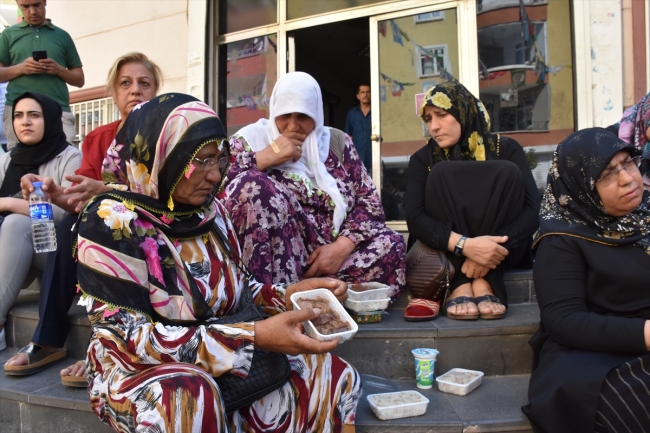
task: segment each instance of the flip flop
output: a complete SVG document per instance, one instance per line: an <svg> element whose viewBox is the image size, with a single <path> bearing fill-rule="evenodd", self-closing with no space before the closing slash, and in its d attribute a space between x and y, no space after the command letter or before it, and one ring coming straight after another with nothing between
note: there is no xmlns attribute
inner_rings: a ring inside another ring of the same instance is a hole
<svg viewBox="0 0 650 433"><path fill-rule="evenodd" d="M476 303L475 299L471 297L467 296L460 296L450 300L446 303L445 308L447 311L447 316L452 319L457 320L474 320L478 319L480 313L470 314L458 314L449 312L448 309L453 306L472 303Z"/></svg>
<svg viewBox="0 0 650 433"><path fill-rule="evenodd" d="M405 310L404 317L406 321L427 321L436 319L438 317L440 309L440 301L435 301L419 298L412 298L409 302Z"/></svg>
<svg viewBox="0 0 650 433"><path fill-rule="evenodd" d="M17 354L24 353L28 359L28 365L12 366L4 366L5 375L22 376L34 374L47 368L54 363L67 357L67 349L64 348L50 354L47 350L38 344L31 343L18 351Z"/></svg>
<svg viewBox="0 0 650 433"><path fill-rule="evenodd" d="M479 304L483 302L490 302L503 305L502 302L495 296L490 294L481 296L474 298L478 308ZM502 313L480 313L479 309L479 318L486 320L491 320L500 319L505 316L505 311Z"/></svg>

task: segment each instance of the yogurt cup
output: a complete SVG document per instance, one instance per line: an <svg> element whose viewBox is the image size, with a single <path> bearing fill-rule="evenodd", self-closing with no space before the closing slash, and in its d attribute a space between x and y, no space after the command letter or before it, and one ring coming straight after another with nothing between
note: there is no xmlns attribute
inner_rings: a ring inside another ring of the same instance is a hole
<svg viewBox="0 0 650 433"><path fill-rule="evenodd" d="M416 386L422 389L428 389L432 388L434 380L434 373L436 358L439 352L437 350L429 348L417 348L412 350L415 360Z"/></svg>

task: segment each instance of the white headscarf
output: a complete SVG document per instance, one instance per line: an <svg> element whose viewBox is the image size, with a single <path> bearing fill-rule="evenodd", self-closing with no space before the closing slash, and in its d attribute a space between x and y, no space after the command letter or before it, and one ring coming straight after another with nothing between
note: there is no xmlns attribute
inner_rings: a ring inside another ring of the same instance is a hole
<svg viewBox="0 0 650 433"><path fill-rule="evenodd" d="M327 170L324 164L328 156L330 147L330 130L324 126L323 104L320 87L313 77L303 72L293 72L287 74L277 81L272 93L269 106L269 120L261 119L256 122L241 129L236 135L241 135L255 152L261 151L281 135L275 123L275 117L293 112L306 114L314 120L315 128L307 137L302 145L302 157L296 162L288 161L274 168L300 176L314 184L318 188L328 194L335 204L333 220L334 230L338 233L346 214L346 205L335 180Z"/></svg>

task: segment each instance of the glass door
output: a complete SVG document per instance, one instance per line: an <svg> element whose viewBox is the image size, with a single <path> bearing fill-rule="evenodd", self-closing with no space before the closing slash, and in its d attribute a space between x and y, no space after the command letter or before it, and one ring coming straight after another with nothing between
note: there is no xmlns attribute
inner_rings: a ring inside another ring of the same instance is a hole
<svg viewBox="0 0 650 433"><path fill-rule="evenodd" d="M465 5L453 2L377 16L370 18L371 101L372 107L373 179L380 191L386 218L390 226L403 232L406 228L403 201L406 185L406 177L410 156L425 144L430 135L417 111L424 94L431 86L454 79L461 81L468 74L461 70L461 54L467 54L471 41L464 42L459 34L460 13L467 13ZM477 63L466 61L465 68ZM475 85L465 83L471 90ZM461 49L463 42L467 46Z"/></svg>

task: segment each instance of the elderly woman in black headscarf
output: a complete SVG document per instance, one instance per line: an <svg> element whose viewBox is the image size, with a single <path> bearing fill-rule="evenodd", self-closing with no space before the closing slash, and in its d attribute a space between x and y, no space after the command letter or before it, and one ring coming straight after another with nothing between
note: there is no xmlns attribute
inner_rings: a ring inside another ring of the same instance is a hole
<svg viewBox="0 0 650 433"><path fill-rule="evenodd" d="M73 174L80 164L81 155L78 150L67 143L61 120L61 109L57 102L46 96L36 93L26 92L16 98L12 107L13 125L19 143L8 153L0 156L0 252L0 333L0 350L6 348L4 325L7 313L17 297L30 270L43 270L45 262L46 254L34 254L28 201L22 198L20 180L24 174L33 173L52 178L67 186L71 185L63 176ZM66 215L66 211L53 205L53 217L56 225Z"/></svg>
<svg viewBox="0 0 650 433"><path fill-rule="evenodd" d="M437 85L427 92L420 108L420 115L425 122L431 135L426 145L415 153L410 159L404 204L409 232L409 247L417 240L431 248L444 251L457 270L450 284L449 300L446 305L448 317L461 320L502 318L505 314L507 299L502 272L527 260L533 233L537 228L540 197L523 149L515 140L490 132L490 119L482 103L460 83L453 81ZM443 293L439 299L413 299L405 311L406 320L423 320L436 318Z"/></svg>
<svg viewBox="0 0 650 433"><path fill-rule="evenodd" d="M650 431L650 368L650 291L650 192L644 191L639 167L641 160L633 143L629 144L602 129L594 128L575 132L558 146L549 175L540 215L540 227L534 246L537 251L534 272L534 282L541 313L541 327L530 341L534 351L534 368L529 387L529 405L523 409L530 419L536 432L580 432Z"/></svg>
<svg viewBox="0 0 650 433"><path fill-rule="evenodd" d="M293 293L319 287L327 288L341 300L346 297L347 284L331 278L317 278L284 285L262 284L250 278L241 261L237 237L223 206L212 197L231 161L225 130L212 108L188 95L165 94L133 108L105 158L103 179L120 189L95 196L79 216L77 244L79 284L93 331L88 350L88 379L92 411L117 431L324 432L354 431L354 417L362 386L357 371L343 360L328 353L339 341L318 342L303 334L299 323L319 316L314 309L291 311L286 302ZM232 377L247 378L266 357L260 350L291 355L288 378L277 387L254 390L263 393L245 404L227 405L222 380ZM216 319L242 313L249 297L271 317L264 320L235 320L223 323Z"/></svg>

